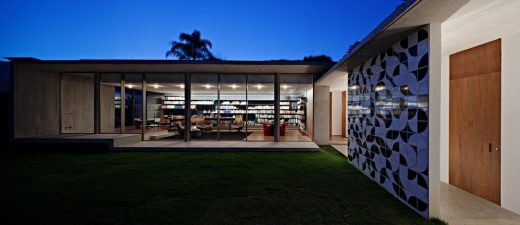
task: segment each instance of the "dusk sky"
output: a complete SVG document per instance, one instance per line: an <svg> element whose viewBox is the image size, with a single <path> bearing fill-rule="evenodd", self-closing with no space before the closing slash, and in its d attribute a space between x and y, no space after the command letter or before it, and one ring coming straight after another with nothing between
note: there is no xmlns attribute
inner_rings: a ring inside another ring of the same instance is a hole
<svg viewBox="0 0 520 225"><path fill-rule="evenodd" d="M373 29L400 4L401 0L342 0L288 1L280 0L182 1L122 1L97 0L83 1L51 0L0 0L0 57L14 56L19 57L27 56L43 59L165 59L165 53L169 48L169 41L177 40L180 32L190 33L195 29L200 30L203 37L213 42L213 53L218 57L228 60L242 60L301 59L305 56L323 54L329 55L335 60L339 60L345 53L351 43L361 39Z"/></svg>

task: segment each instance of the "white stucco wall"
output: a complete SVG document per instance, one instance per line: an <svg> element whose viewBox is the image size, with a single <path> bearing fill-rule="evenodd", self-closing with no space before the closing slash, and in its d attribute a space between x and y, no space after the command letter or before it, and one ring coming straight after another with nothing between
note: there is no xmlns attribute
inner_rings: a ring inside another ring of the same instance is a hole
<svg viewBox="0 0 520 225"><path fill-rule="evenodd" d="M332 135L341 135L342 133L342 126L341 121L342 117L341 112L342 114L342 92L340 91L332 91Z"/></svg>
<svg viewBox="0 0 520 225"><path fill-rule="evenodd" d="M518 144L518 129L520 126L520 121L518 117L520 114L520 89L518 86L520 83L520 66L518 54L520 51L520 33L516 34L502 39L502 55L501 110L501 202L503 207L520 214L520 195L518 191L520 190L520 180L519 176L520 168L520 148Z"/></svg>
<svg viewBox="0 0 520 225"><path fill-rule="evenodd" d="M517 117L520 112L520 88L517 87L520 82L520 65L518 59L518 52L520 52L520 33L515 34L502 37L502 49L501 114L501 206L514 212L520 214L520 194L517 193L520 188L520 180L517 173L520 172L520 148L517 144L518 127L520 127L520 121ZM441 115L441 156L440 169L442 182L449 183L449 55L457 52L449 51L451 52L443 52L442 56L441 105L442 110ZM492 38L482 39L479 44L487 43L496 39ZM462 50L477 46L475 44L470 46L460 46L458 50Z"/></svg>

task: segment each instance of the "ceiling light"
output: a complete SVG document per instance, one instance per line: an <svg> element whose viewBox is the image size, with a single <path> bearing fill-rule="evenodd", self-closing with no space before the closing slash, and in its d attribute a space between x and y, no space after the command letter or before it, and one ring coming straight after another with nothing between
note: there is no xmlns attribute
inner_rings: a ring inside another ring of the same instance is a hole
<svg viewBox="0 0 520 225"><path fill-rule="evenodd" d="M182 89L186 88L185 87L185 85L184 84L181 84L177 86L180 87Z"/></svg>
<svg viewBox="0 0 520 225"><path fill-rule="evenodd" d="M156 89L160 88L159 87L159 85L157 84L153 84L155 85L151 85Z"/></svg>
<svg viewBox="0 0 520 225"><path fill-rule="evenodd" d="M205 89L210 89L212 86L210 84L202 85L207 88Z"/></svg>
<svg viewBox="0 0 520 225"><path fill-rule="evenodd" d="M282 84L282 88L285 89L289 88L290 86L284 84L283 86Z"/></svg>
<svg viewBox="0 0 520 225"><path fill-rule="evenodd" d="M125 86L128 88L131 89L135 86L134 85L130 84L129 84Z"/></svg>
<svg viewBox="0 0 520 225"><path fill-rule="evenodd" d="M259 89L262 89L264 86L260 84L259 84L255 86Z"/></svg>
<svg viewBox="0 0 520 225"><path fill-rule="evenodd" d="M229 86L234 89L236 89L238 87L240 87L235 84L233 84Z"/></svg>

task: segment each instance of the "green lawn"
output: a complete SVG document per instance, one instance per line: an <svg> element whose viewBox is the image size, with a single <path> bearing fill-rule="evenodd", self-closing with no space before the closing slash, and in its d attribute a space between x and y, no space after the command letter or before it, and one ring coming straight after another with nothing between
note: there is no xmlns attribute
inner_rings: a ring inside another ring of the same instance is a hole
<svg viewBox="0 0 520 225"><path fill-rule="evenodd" d="M25 154L3 155L0 160L0 224L211 224L438 224L426 221L395 199L375 183L348 164L347 159L327 145L315 153L110 153L88 154Z"/></svg>

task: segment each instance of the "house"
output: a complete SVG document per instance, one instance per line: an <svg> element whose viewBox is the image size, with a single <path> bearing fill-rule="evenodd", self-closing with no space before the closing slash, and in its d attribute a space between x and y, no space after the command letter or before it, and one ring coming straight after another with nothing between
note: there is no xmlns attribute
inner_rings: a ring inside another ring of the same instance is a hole
<svg viewBox="0 0 520 225"><path fill-rule="evenodd" d="M492 212L491 216L502 216L512 212L520 215L520 182L518 178L520 150L515 143L515 128L520 126L516 116L520 108L518 83L520 68L515 54L520 51L520 2L513 0L407 0L337 63L278 62L250 61L195 62L164 60L41 60L29 58L10 58L12 69L12 94L11 127L13 141L64 141L86 142L107 138L116 148L143 147L168 148L219 149L231 147L249 149L260 145L264 148L281 148L280 143L288 143L293 150L316 149L316 144L347 143L349 162L423 217L438 217L456 222L456 214L468 209L459 202L478 201L481 211Z"/></svg>

